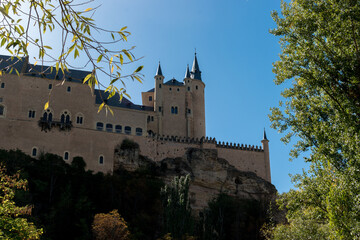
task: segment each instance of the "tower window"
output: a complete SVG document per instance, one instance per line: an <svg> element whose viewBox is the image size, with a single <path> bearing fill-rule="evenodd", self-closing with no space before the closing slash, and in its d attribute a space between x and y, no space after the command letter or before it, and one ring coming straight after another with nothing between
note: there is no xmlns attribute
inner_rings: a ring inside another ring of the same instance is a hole
<svg viewBox="0 0 360 240"><path fill-rule="evenodd" d="M149 115L147 118L147 122L150 122L150 118L151 119Z"/></svg>
<svg viewBox="0 0 360 240"><path fill-rule="evenodd" d="M180 90L178 87L177 89L178 93Z"/></svg>
<svg viewBox="0 0 360 240"><path fill-rule="evenodd" d="M120 125L116 125L115 128L115 132L117 133L121 133L122 131L122 126Z"/></svg>
<svg viewBox="0 0 360 240"><path fill-rule="evenodd" d="M142 136L142 128L136 128L136 135L138 136Z"/></svg>
<svg viewBox="0 0 360 240"><path fill-rule="evenodd" d="M178 107L175 107L175 114L178 114Z"/></svg>
<svg viewBox="0 0 360 240"><path fill-rule="evenodd" d="M64 160L69 160L69 152L66 151L64 154Z"/></svg>
<svg viewBox="0 0 360 240"><path fill-rule="evenodd" d="M149 101L152 101L152 96L149 96Z"/></svg>
<svg viewBox="0 0 360 240"><path fill-rule="evenodd" d="M172 91L172 88L170 86L169 91Z"/></svg>
<svg viewBox="0 0 360 240"><path fill-rule="evenodd" d="M191 114L191 109L187 109L188 114Z"/></svg>
<svg viewBox="0 0 360 240"><path fill-rule="evenodd" d="M101 122L97 122L96 126L96 130L101 131L103 130L103 123Z"/></svg>
<svg viewBox="0 0 360 240"><path fill-rule="evenodd" d="M5 88L5 83L1 83L0 88Z"/></svg>
<svg viewBox="0 0 360 240"><path fill-rule="evenodd" d="M33 147L32 152L32 156L35 157L37 156L37 148L35 147Z"/></svg>
<svg viewBox="0 0 360 240"><path fill-rule="evenodd" d="M71 92L71 87L69 85L67 88L67 92Z"/></svg>
<svg viewBox="0 0 360 240"><path fill-rule="evenodd" d="M198 90L198 86L196 84L196 90Z"/></svg>
<svg viewBox="0 0 360 240"><path fill-rule="evenodd" d="M190 87L186 88L189 90L187 91L190 91Z"/></svg>
<svg viewBox="0 0 360 240"><path fill-rule="evenodd" d="M125 126L125 134L131 134L131 127L129 126Z"/></svg>
<svg viewBox="0 0 360 240"><path fill-rule="evenodd" d="M104 163L104 158L101 154L101 156L99 156L99 164L103 165Z"/></svg>
<svg viewBox="0 0 360 240"><path fill-rule="evenodd" d="M171 107L171 113L174 114L175 112L174 107Z"/></svg>
<svg viewBox="0 0 360 240"><path fill-rule="evenodd" d="M113 130L113 125L108 123L107 125L106 123L106 131L108 132L112 132Z"/></svg>
<svg viewBox="0 0 360 240"><path fill-rule="evenodd" d="M160 83L159 86L160 89L162 87Z"/></svg>
<svg viewBox="0 0 360 240"><path fill-rule="evenodd" d="M159 112L162 112L162 107L159 107Z"/></svg>
<svg viewBox="0 0 360 240"><path fill-rule="evenodd" d="M52 89L52 84L49 84L48 87L49 90Z"/></svg>
<svg viewBox="0 0 360 240"><path fill-rule="evenodd" d="M154 117L152 115L151 117L151 121L154 121Z"/></svg>

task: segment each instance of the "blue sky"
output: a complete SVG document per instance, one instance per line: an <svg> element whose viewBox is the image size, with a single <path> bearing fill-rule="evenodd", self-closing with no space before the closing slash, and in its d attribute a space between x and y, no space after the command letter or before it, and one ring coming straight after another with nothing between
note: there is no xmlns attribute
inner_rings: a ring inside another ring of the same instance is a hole
<svg viewBox="0 0 360 240"><path fill-rule="evenodd" d="M130 43L136 46L136 53L138 57L143 56L141 63L144 67L145 80L143 84L128 84L128 90L134 102L141 103L140 92L153 88L153 80L158 62L160 60L165 80L174 77L179 80L183 79L187 63L192 64L195 47L196 49L203 80L206 85L205 92L206 114L206 129L207 135L221 141L257 145L261 145L262 134L265 126L270 143L270 154L272 182L280 192L288 191L292 186L289 174L300 173L305 165L302 159L297 159L292 162L288 161L291 146L286 146L280 141L281 135L275 130L271 129L268 117L270 107L277 106L280 99L280 93L284 87L275 85L273 81L272 63L277 60L280 52L279 39L270 34L269 29L276 27L269 13L274 10L280 10L280 0L227 0L223 1L205 0L184 0L180 1L170 0L142 0L122 1L106 1L96 13L95 17L101 24L113 29L118 29L123 26L127 26L132 35L129 39Z"/></svg>
<svg viewBox="0 0 360 240"><path fill-rule="evenodd" d="M94 18L99 26L117 31L126 25L132 34L128 39L128 46L136 46L134 52L137 57L143 57L139 62L132 66L129 71L133 71L137 65L144 65L143 73L145 77L143 84L127 82L127 91L131 96L133 102L141 105L141 92L146 91L154 87L153 78L160 60L165 81L173 78L182 81L184 76L187 64L191 66L196 48L202 78L205 84L206 124L207 135L221 141L255 145L261 145L264 126L270 143L270 154L272 182L280 192L287 192L292 186L289 174L300 173L305 166L303 159L297 159L292 162L288 162L291 146L286 146L280 141L281 135L271 128L268 116L271 107L277 106L284 86L276 86L273 81L272 63L277 60L280 52L279 39L270 34L269 29L276 27L269 13L274 10L280 10L280 0L226 0L222 1L208 0L115 0L101 1L97 0L91 6L102 5L95 12ZM48 38L55 40L59 37L55 34ZM123 46L115 46L122 50ZM7 54L1 49L1 54ZM107 79L101 79L105 84Z"/></svg>

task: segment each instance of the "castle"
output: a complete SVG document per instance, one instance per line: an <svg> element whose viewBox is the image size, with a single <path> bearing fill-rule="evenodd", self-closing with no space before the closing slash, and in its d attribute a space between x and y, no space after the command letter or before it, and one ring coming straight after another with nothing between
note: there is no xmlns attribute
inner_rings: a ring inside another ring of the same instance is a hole
<svg viewBox="0 0 360 240"><path fill-rule="evenodd" d="M154 78L155 84L154 88L146 92L142 92L142 105L135 104L124 97L121 102L119 94L107 99L109 93L102 90L94 90L94 95L90 92L88 87L82 84L84 79L90 72L85 71L71 70L64 76L60 70L56 76L55 71L51 71L50 67L30 64L27 58L11 58L7 56L0 56L0 68L5 71L0 80L0 129L1 133L0 148L5 149L19 149L36 158L43 152L48 152L63 156L64 161L71 162L72 157L79 156L84 158L88 169L103 172L112 172L114 165L114 149L125 139L131 139L139 144L141 154L155 161L159 161L168 157L174 158L183 156L189 148L210 149L216 149L219 157L225 159L239 170L253 172L271 183L268 139L265 133L262 142L262 147L230 143L218 142L213 138L206 137L204 91L205 85L201 77L201 73L196 54L195 55L191 71L188 65L183 82L173 79L165 82L160 63ZM98 108L103 101L113 109L113 114L106 115L104 110L98 113ZM44 103L50 99L50 106L47 110L43 109ZM58 80L67 79L63 84ZM12 66L15 70L11 72L9 66ZM15 74L16 70L20 75Z"/></svg>

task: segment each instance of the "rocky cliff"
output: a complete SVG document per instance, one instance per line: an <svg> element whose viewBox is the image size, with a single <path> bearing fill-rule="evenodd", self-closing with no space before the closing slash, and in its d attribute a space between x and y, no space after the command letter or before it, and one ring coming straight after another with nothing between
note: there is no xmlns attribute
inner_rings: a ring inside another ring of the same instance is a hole
<svg viewBox="0 0 360 240"><path fill-rule="evenodd" d="M138 169L151 169L164 179L165 182L170 182L176 176L190 174L192 180L190 187L190 201L194 210L199 210L207 206L207 203L220 193L222 193L242 199L251 199L266 202L272 201L275 197L276 193L275 187L270 183L259 177L255 173L249 172L239 171L226 160L218 158L217 149L203 149L189 148L184 156L180 158L166 158L160 161L156 162L146 157L141 155L138 146L135 144L127 147L119 146L115 149L114 172L121 167L128 171L134 171Z"/></svg>

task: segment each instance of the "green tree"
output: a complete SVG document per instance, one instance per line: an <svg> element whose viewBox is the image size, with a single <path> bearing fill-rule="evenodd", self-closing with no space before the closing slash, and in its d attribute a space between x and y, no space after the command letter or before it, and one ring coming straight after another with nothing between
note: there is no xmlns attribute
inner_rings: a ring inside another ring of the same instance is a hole
<svg viewBox="0 0 360 240"><path fill-rule="evenodd" d="M164 211L164 227L165 233L170 233L176 239L180 239L181 237L185 237L185 233L192 234L194 229L194 221L191 215L191 210L188 193L189 193L190 175L186 175L188 176L175 177L170 184L166 185L161 189L161 193L163 201Z"/></svg>
<svg viewBox="0 0 360 240"><path fill-rule="evenodd" d="M96 240L128 240L130 235L130 233L128 229L126 221L121 217L117 210L113 210L107 214L101 213L95 215L94 220L92 227L93 233Z"/></svg>
<svg viewBox="0 0 360 240"><path fill-rule="evenodd" d="M31 207L27 206L21 207L15 205L14 198L16 189L21 189L25 190L27 182L19 179L19 174L12 176L7 175L4 167L0 165L0 239L32 240L39 239L42 233L42 229L37 229L35 225L22 216L29 215L31 211Z"/></svg>
<svg viewBox="0 0 360 240"><path fill-rule="evenodd" d="M91 67L92 73L85 77L84 82L88 84L91 90L102 85L98 80L98 73L101 72L109 77L110 81L105 91L109 92L109 98L118 92L121 97L126 93L124 80L127 79L142 81L141 66L137 67L132 73L126 74L120 74L124 65L137 60L132 52L135 47L128 47L124 44L119 44L119 42L126 42L130 34L124 27L116 31L104 29L97 25L92 17L97 7L89 7L94 0L86 1L73 1L61 0L57 1L45 0L5 0L0 2L0 11L2 15L0 19L0 45L6 49L12 56L17 57L28 56L29 49L33 48L38 50L38 55L35 64L39 61L43 65L45 59L50 68L42 69L40 73L46 74L54 71L58 72L62 70L64 82L69 67L84 68L86 65ZM48 34L54 31L58 31L57 34L61 35L59 45L60 53L54 53L52 39L47 38ZM70 59L76 59L83 56L87 60L84 65L75 66L71 65ZM7 69L0 69L0 74L10 68L9 72L15 71L19 74L15 68L11 68L16 64L16 60L13 65L5 67ZM111 111L105 101L100 105L99 110L104 108ZM123 87L119 88L114 85L117 82L121 82ZM45 109L49 107L50 99L45 105ZM97 36L101 36L101 41Z"/></svg>
<svg viewBox="0 0 360 240"><path fill-rule="evenodd" d="M304 159L311 164L309 172L295 176L293 180L297 183L298 190L293 190L283 195L280 202L282 206L288 208L287 217L290 224L279 227L275 232L281 228L282 233L288 230L286 239L299 239L291 236L295 228L306 228L308 235L301 239L313 239L314 228L319 235L332 239L360 239L360 147L359 143L360 135L360 30L360 0L293 0L289 3L283 2L281 16L276 12L271 13L277 25L276 29L271 30L272 35L279 36L282 50L279 61L274 63L275 83L279 85L291 81L292 85L281 93L286 103L280 102L279 107L272 108L271 120L272 126L286 135L281 139L287 144L295 135L298 140L291 152L291 158L298 158L302 152L309 152L310 156Z"/></svg>

